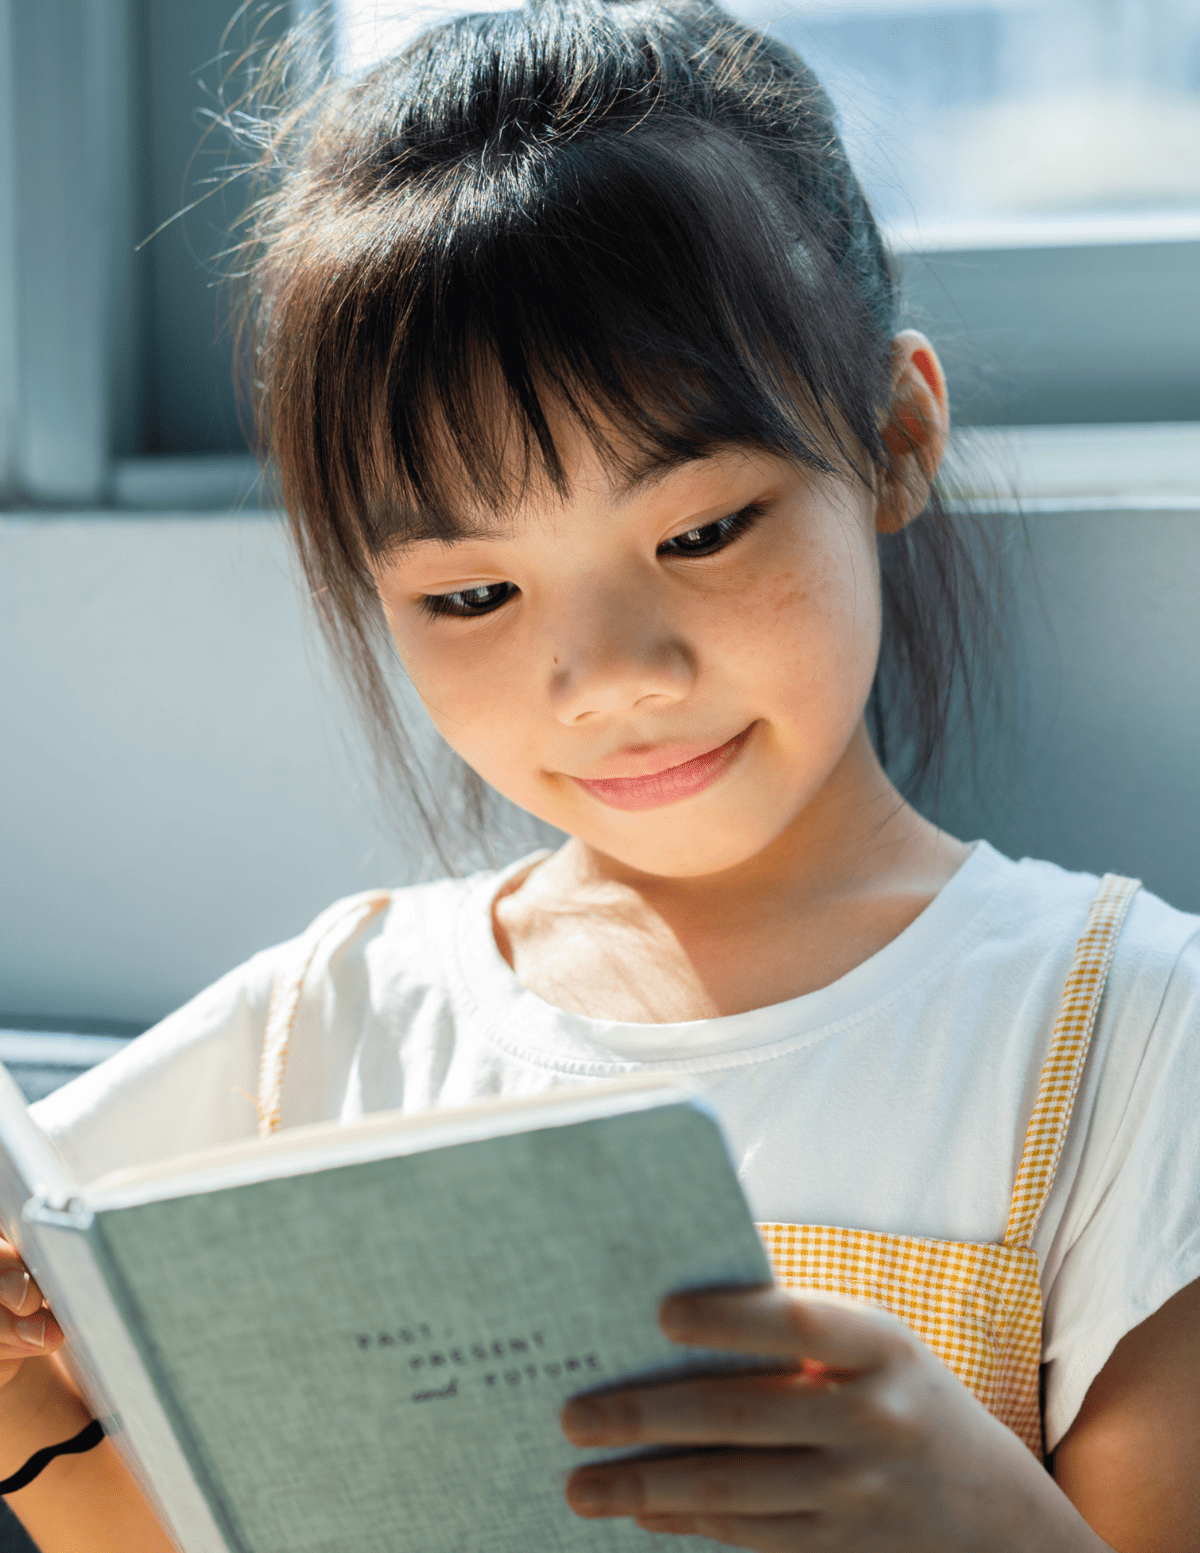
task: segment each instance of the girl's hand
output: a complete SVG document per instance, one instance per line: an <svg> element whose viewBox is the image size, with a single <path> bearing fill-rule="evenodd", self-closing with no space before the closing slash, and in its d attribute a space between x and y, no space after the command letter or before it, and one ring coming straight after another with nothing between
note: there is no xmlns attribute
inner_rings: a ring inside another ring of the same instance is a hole
<svg viewBox="0 0 1200 1553"><path fill-rule="evenodd" d="M89 1411L58 1360L27 1366L25 1359L47 1359L63 1345L63 1334L13 1246L0 1240L0 1478L13 1473L40 1448L72 1438L89 1420ZM57 1457L28 1486L13 1492L8 1502L43 1553L176 1553L175 1544L160 1526L109 1440L83 1454Z"/></svg>
<svg viewBox="0 0 1200 1553"><path fill-rule="evenodd" d="M703 1537L760 1553L807 1549L936 1553L942 1550L1007 1553L1099 1553L1105 1546L1017 1437L989 1413L907 1326L876 1308L824 1296L800 1297L769 1287L751 1292L674 1295L662 1305L659 1324L672 1340L770 1358L782 1366L771 1373L728 1375L643 1387L573 1400L562 1411L563 1432L577 1446L675 1446L682 1454L580 1468L567 1482L568 1503L581 1517L629 1516L647 1530Z"/></svg>
<svg viewBox="0 0 1200 1553"><path fill-rule="evenodd" d="M25 1359L45 1357L57 1350L63 1342L63 1333L45 1305L39 1288L33 1281L16 1251L8 1242L0 1238L0 1389L8 1386L18 1373Z"/></svg>

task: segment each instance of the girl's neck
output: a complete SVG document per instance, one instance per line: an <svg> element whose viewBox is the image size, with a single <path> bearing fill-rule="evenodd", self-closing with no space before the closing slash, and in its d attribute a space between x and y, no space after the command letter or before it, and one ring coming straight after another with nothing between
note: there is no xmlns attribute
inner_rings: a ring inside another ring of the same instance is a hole
<svg viewBox="0 0 1200 1553"><path fill-rule="evenodd" d="M593 1017L654 1023L713 1017L786 1001L830 984L882 949L919 915L964 861L970 849L921 817L890 785L862 727L823 790L768 849L733 869L701 878L669 878L639 873L573 840L515 884L494 905L497 944L525 987L558 1006Z"/></svg>

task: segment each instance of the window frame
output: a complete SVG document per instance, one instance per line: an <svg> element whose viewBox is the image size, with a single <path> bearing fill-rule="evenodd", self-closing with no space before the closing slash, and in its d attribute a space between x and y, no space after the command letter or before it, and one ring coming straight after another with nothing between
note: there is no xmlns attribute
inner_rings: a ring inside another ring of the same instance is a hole
<svg viewBox="0 0 1200 1553"><path fill-rule="evenodd" d="M7 508L201 510L257 503L257 471L250 455L116 457L135 394L139 312L131 256L137 236L132 75L139 0L37 0L0 0L0 102L12 105L0 115L0 497ZM1053 221L889 234L903 286L903 321L928 333L946 360L957 421L972 426L1093 425L1200 421L1200 211L1174 217ZM291 0L290 17L310 21L319 11L313 0Z"/></svg>

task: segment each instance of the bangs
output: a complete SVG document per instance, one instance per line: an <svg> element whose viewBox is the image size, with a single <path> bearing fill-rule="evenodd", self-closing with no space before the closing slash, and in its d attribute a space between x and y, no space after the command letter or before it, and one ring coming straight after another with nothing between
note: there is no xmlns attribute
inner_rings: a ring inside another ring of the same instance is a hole
<svg viewBox="0 0 1200 1553"><path fill-rule="evenodd" d="M290 513L302 514L309 542L363 568L387 549L423 538L451 539L486 528L539 484L565 496L568 482L546 409L571 415L622 484L738 443L777 453L821 470L862 462L844 442L847 430L872 459L880 457L877 408L887 383L885 334L876 361L863 361L862 337L875 334L858 291L830 258L830 234L785 198L772 160L716 126L659 112L652 122L542 139L532 132L509 151L495 146L422 171L414 147L393 139L357 175L343 176L337 202L306 230L299 253L274 252L269 429Z"/></svg>

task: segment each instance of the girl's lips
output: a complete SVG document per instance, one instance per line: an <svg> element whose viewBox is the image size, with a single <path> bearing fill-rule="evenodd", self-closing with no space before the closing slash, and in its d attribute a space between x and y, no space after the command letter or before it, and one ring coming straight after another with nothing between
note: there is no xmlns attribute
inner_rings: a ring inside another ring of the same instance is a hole
<svg viewBox="0 0 1200 1553"><path fill-rule="evenodd" d="M752 731L753 723L725 744L680 764L646 776L622 778L592 779L572 778L581 786L607 806L626 811L646 810L663 806L700 792L717 780L737 757Z"/></svg>

